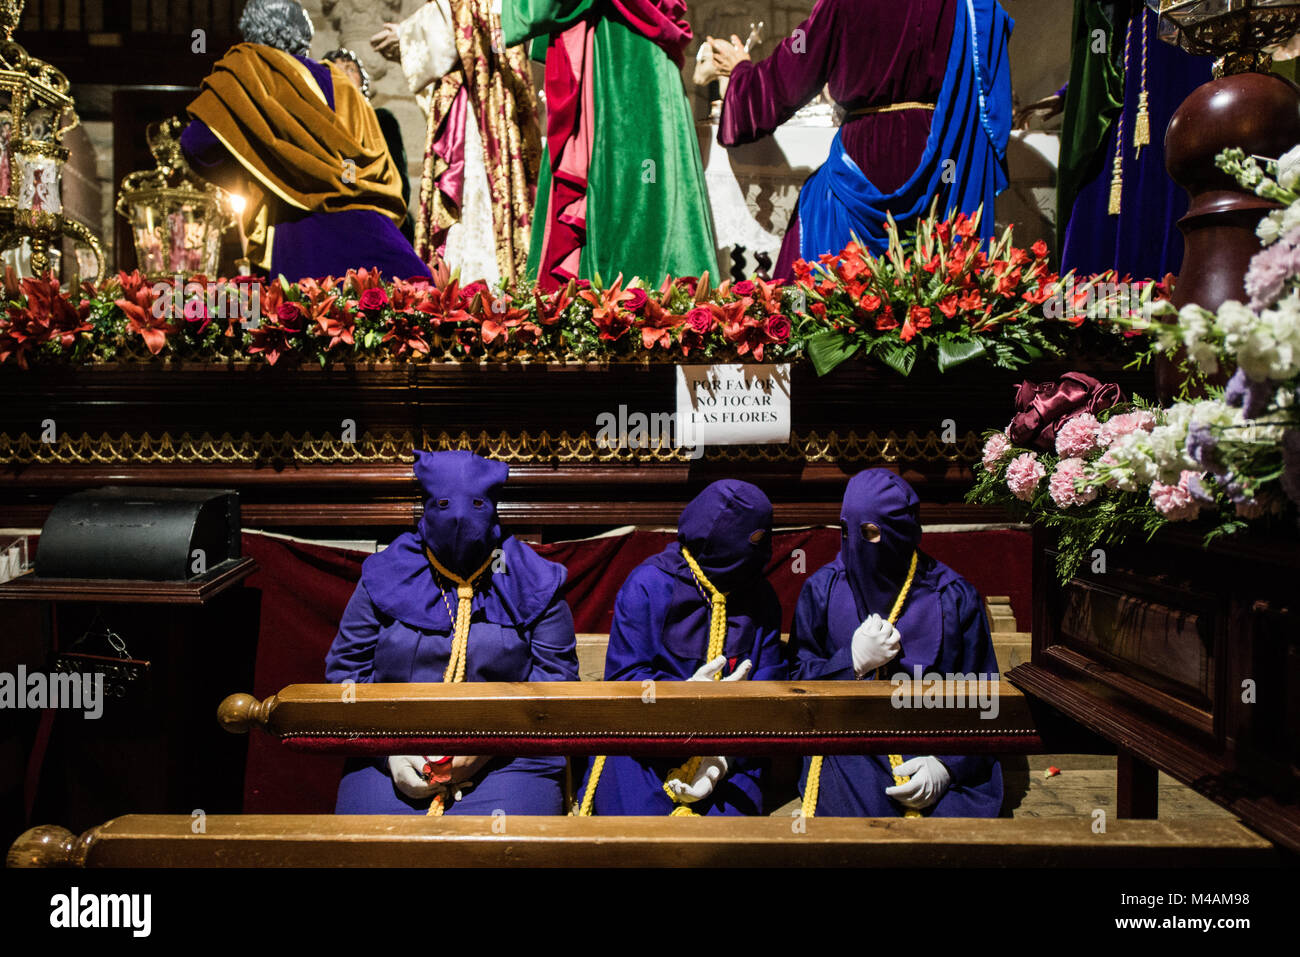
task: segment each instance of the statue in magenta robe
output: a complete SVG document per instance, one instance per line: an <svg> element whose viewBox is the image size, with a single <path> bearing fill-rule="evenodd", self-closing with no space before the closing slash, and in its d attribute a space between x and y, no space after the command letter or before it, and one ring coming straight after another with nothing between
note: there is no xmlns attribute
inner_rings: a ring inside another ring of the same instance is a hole
<svg viewBox="0 0 1300 957"><path fill-rule="evenodd" d="M887 680L900 674L914 679L918 666L923 674L974 675L987 681L996 678L998 669L982 601L975 589L948 566L920 552L919 500L909 484L888 470L871 468L850 480L841 506L842 546L837 558L813 574L801 590L790 635L795 680ZM822 759L815 812L817 816L899 816L910 810L939 817L996 817L1004 797L999 762L983 755L933 756L901 755L900 774L911 774L915 780L900 786L887 755L833 755ZM858 634L887 619L906 586L906 596L894 625L896 654L879 662L863 658ZM800 789L805 793L810 759L805 759ZM907 585L913 554L917 557L915 571Z"/></svg>
<svg viewBox="0 0 1300 957"><path fill-rule="evenodd" d="M419 526L364 562L360 581L344 613L325 663L329 682L443 682L456 653L455 621L460 610L456 578L470 581L474 589L459 681L554 681L577 680L576 640L571 612L560 591L566 575L564 567L546 560L512 536L503 536L495 506L509 467L463 451L416 454L415 473L428 498ZM507 757L458 759L473 771L466 782L454 781L446 790L445 814L558 814L563 812L565 757ZM400 779L424 767L424 756L350 760L338 791L336 813L427 814L437 788ZM442 756L428 756L434 766Z"/></svg>
<svg viewBox="0 0 1300 957"><path fill-rule="evenodd" d="M762 573L771 556L772 505L758 487L744 481L724 480L709 485L682 511L677 542L638 566L620 589L614 609L604 675L610 681L711 680L715 671L720 680L781 680L787 677L787 665L780 641L781 605ZM681 808L707 815L751 815L763 813L763 785L770 761L747 757L703 758L693 780L672 786L679 796L670 798L666 785L675 770L689 765L691 755L658 759L607 756L598 776L590 768L580 793L598 815L667 815ZM726 629L719 657L710 660L709 649L712 612L709 585L726 594ZM709 584L701 582L685 556L689 554Z"/></svg>
<svg viewBox="0 0 1300 957"><path fill-rule="evenodd" d="M713 40L719 71L731 74L720 117L719 142L731 147L767 136L826 87L847 114L826 163L806 181L773 273L778 278L791 278L795 261L841 251L854 234L875 253L884 248L886 212L905 227L938 199L939 212L986 210L981 232L992 236L994 197L1006 185L1005 152L1010 130L1011 106L1008 47L1012 23L995 0L818 0L808 18L763 61L754 64L724 41Z"/></svg>

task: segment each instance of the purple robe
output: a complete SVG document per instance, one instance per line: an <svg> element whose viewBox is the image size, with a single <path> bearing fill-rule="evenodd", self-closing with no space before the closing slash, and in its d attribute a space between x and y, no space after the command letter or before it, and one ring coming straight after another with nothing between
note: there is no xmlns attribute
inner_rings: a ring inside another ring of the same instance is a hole
<svg viewBox="0 0 1300 957"><path fill-rule="evenodd" d="M294 218L274 222L269 273L295 283L304 278L342 277L350 269L379 269L383 275L392 278L432 277L427 266L416 255L410 243L388 217L374 210L353 209L336 212L288 210ZM181 135L180 143L187 162L204 178L237 194L246 173L205 123L193 119ZM334 106L332 75L328 66L303 56L295 56L312 74L332 110Z"/></svg>
<svg viewBox="0 0 1300 957"><path fill-rule="evenodd" d="M831 96L847 110L909 102L934 103L943 87L957 0L868 0L818 0L808 18L761 63L741 62L733 71L723 103L718 139L724 146L741 145L770 134L828 85ZM912 176L926 149L933 114L926 109L905 110L846 117L840 134L848 155L878 188L888 193L899 188ZM800 256L797 210L792 214L773 275L777 278L793 278L793 262Z"/></svg>
<svg viewBox="0 0 1300 957"><path fill-rule="evenodd" d="M761 575L770 555L771 505L761 491L748 483L730 480L713 483L685 508L679 526L679 541L635 568L616 597L605 669L606 681L687 680L706 662L711 611L680 551L684 543L711 582L727 594L727 633L723 644L724 678L746 659L753 663L747 680L783 680L789 675L780 639L780 605L773 589ZM692 757L688 755L653 760L609 755L599 779L593 803L594 813L602 815L668 815L676 806L661 786L669 773ZM697 813L719 815L763 814L763 783L770 762L765 758L729 758L729 771L708 798L689 805ZM579 792L585 796L591 769ZM758 543L750 538L762 531Z"/></svg>
<svg viewBox="0 0 1300 957"><path fill-rule="evenodd" d="M577 679L576 641L571 611L559 593L566 574L563 566L547 561L513 537L503 538L496 514L496 498L507 466L464 452L417 453L416 473L430 498L416 532L403 533L389 547L364 561L361 580L348 605L326 659L327 682L441 682L450 657L457 594L455 586L435 573L424 552L426 544L444 566L460 575L470 574L499 547L498 564L476 583L467 652L466 681L548 681ZM447 808L446 814L492 814L495 810L523 814L562 814L565 761L564 757L498 757L475 776L475 786ZM424 813L431 802L410 800L393 786L385 758L349 760L339 790L335 813Z"/></svg>
<svg viewBox="0 0 1300 957"><path fill-rule="evenodd" d="M849 482L842 511L843 543L839 557L810 576L799 597L790 636L795 680L856 680L851 649L853 632L870 613L887 618L906 578L910 557L920 539L917 495L904 480L882 468L861 472ZM889 675L900 673L913 676L916 665L925 673L995 676L998 669L982 601L975 589L948 566L922 553L897 626L903 651L885 667ZM823 758L816 812L818 816L899 816L905 809L883 793L895 784L886 755L836 755ZM1001 808L1003 792L1000 764L983 755L938 756L951 774L951 786L938 803L921 813L941 817L997 817ZM881 528L880 542L866 541L861 530L866 521ZM799 791L804 791L809 763L805 758Z"/></svg>

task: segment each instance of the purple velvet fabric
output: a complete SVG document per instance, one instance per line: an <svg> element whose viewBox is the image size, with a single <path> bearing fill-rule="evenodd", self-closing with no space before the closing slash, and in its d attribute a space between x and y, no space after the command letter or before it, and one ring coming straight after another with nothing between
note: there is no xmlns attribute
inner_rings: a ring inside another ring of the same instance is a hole
<svg viewBox="0 0 1300 957"><path fill-rule="evenodd" d="M906 102L934 103L943 85L957 0L818 0L808 18L760 63L740 63L732 74L723 105L718 138L723 145L740 145L770 134L827 86L836 102L848 110ZM931 113L923 109L845 117L841 136L848 155L877 187L885 191L895 190L909 179L924 153L930 131ZM792 215L774 272L776 278L791 278L799 247L797 215Z"/></svg>
<svg viewBox="0 0 1300 957"><path fill-rule="evenodd" d="M452 451L433 453L415 451L414 473L426 496L424 511L418 527L423 540L444 567L463 576L473 574L500 543L502 535L496 508L500 492L508 477L508 467L505 463L480 457L468 451Z"/></svg>
<svg viewBox="0 0 1300 957"><path fill-rule="evenodd" d="M272 276L282 275L289 281L343 275L352 268L379 269L383 275L395 278L431 277L431 273L390 218L373 210L347 210L333 213L293 211L296 217L275 222L269 271ZM182 133L180 143L186 159L200 175L219 186L238 193L246 173L205 124L193 119ZM328 66L302 56L296 56L318 83L331 109L335 108L332 75Z"/></svg>
<svg viewBox="0 0 1300 957"><path fill-rule="evenodd" d="M679 522L679 541L644 562L629 576L617 595L605 667L606 681L687 680L706 662L712 610L680 552L684 544L710 580L727 594L727 631L723 646L728 675L746 658L752 662L751 680L780 680L788 677L787 664L780 642L780 607L775 593L762 574L771 554L772 507L766 496L754 485L733 479L712 483L684 509ZM674 806L661 785L667 774L690 756L650 760L615 756L608 757L593 799L594 811L600 815L632 814L657 815L670 813ZM763 812L763 781L770 763L764 758L734 758L727 776L708 798L692 806L698 813L716 815L758 814ZM588 788L590 767L580 793Z"/></svg>

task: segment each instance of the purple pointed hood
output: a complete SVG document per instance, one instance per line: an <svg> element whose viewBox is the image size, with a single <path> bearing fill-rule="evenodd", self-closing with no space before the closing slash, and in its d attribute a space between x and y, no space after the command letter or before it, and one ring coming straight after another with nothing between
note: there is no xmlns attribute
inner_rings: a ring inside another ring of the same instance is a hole
<svg viewBox="0 0 1300 957"><path fill-rule="evenodd" d="M427 496L423 514L418 525L418 534L440 563L452 572L467 576L476 571L502 543L502 533L496 509L501 489L508 477L508 467L505 463L483 458L467 451L416 452L414 468L416 477Z"/></svg>
<svg viewBox="0 0 1300 957"><path fill-rule="evenodd" d="M886 469L869 469L854 475L846 488L841 511L842 538L840 555L859 610L863 615L873 613L887 616L906 578L911 558L921 539L918 496L906 481ZM869 523L879 528L879 541L869 541L862 527Z"/></svg>
<svg viewBox="0 0 1300 957"><path fill-rule="evenodd" d="M771 556L772 505L764 493L756 486L740 480L720 480L709 485L684 508L679 520L678 543L687 548L715 587L724 592L749 583L760 576Z"/></svg>

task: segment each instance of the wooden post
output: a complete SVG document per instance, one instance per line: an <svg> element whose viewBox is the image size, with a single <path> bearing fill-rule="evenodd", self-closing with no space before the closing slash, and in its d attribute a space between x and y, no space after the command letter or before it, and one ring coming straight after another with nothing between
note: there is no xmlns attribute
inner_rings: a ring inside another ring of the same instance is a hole
<svg viewBox="0 0 1300 957"><path fill-rule="evenodd" d="M1137 758L1131 753L1121 749L1117 756L1117 817L1124 819L1154 819L1158 817L1158 774L1156 768Z"/></svg>

